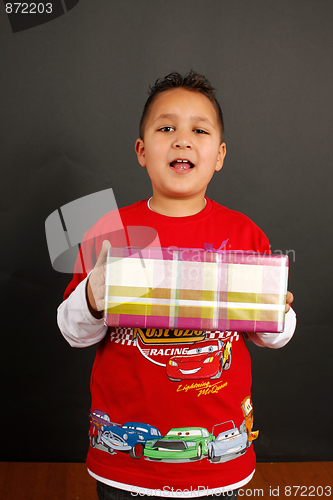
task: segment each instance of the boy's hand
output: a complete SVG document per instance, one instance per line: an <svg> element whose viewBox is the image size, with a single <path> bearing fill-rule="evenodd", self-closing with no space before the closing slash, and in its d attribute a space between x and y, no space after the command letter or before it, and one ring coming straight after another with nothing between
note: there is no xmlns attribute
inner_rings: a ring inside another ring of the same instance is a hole
<svg viewBox="0 0 333 500"><path fill-rule="evenodd" d="M107 256L108 249L111 245L108 240L103 240L102 248L97 260L95 267L90 275L87 283L86 294L88 307L91 313L95 318L100 319L103 317L104 302L105 286L105 267Z"/></svg>
<svg viewBox="0 0 333 500"><path fill-rule="evenodd" d="M290 304L293 302L294 298L293 294L291 292L287 291L286 303L286 307L285 311L286 313L288 312L290 308Z"/></svg>

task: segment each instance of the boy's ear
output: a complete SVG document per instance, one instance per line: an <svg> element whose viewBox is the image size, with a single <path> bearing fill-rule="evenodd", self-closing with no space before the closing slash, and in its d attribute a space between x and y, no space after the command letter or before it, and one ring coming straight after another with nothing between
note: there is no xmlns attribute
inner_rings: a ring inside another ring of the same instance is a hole
<svg viewBox="0 0 333 500"><path fill-rule="evenodd" d="M220 144L217 162L215 169L215 171L218 171L222 169L224 161L224 159L226 155L226 145L224 142Z"/></svg>
<svg viewBox="0 0 333 500"><path fill-rule="evenodd" d="M136 141L135 145L135 149L137 156L139 164L143 167L146 167L145 150L144 143L142 139L140 138L139 137Z"/></svg>

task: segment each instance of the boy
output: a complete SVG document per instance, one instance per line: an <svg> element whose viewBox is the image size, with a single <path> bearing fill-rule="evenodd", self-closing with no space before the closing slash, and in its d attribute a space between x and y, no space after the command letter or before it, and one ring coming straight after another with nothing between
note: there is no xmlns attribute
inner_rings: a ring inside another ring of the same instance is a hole
<svg viewBox="0 0 333 500"><path fill-rule="evenodd" d="M140 136L135 145L138 161L147 171L152 183L153 195L149 200L144 200L119 210L122 226L116 211L105 215L86 234L81 248L87 272L92 271L89 276L75 272L58 312L58 323L63 334L72 346L83 347L100 342L92 372L91 383L92 402L90 418L90 443L87 461L89 473L97 479L97 489L100 500L146 494L155 496L198 497L214 494L236 499L238 490L252 478L255 467L255 456L251 442L257 434L252 432L251 371L249 354L243 336L260 346L279 348L288 342L295 329L295 314L289 306L293 299L291 292L287 295L285 331L278 335L266 333L242 335L238 332L204 332L161 329L117 329L104 326L102 316L105 283L104 268L108 246L128 246L139 240L146 246L148 232L154 241L150 246L204 248L207 244L216 249L254 251L264 253L270 251L269 242L261 230L245 216L221 206L205 197L206 188L214 173L221 170L227 148L223 140L223 116L210 83L202 76L190 71L184 78L175 72L155 83L144 109L140 125ZM223 364L215 376L200 376L200 368L186 371L176 379L168 376L167 368L181 363L188 354L204 366L214 361L214 356L224 348ZM213 446L212 427L220 424L226 448L226 452L217 457Z"/></svg>

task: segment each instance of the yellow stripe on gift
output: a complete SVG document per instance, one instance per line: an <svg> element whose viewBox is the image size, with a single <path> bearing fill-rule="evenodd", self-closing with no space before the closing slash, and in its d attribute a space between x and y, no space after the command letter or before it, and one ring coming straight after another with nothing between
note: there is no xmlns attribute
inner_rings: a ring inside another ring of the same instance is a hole
<svg viewBox="0 0 333 500"><path fill-rule="evenodd" d="M134 315L143 316L161 316L165 317L169 316L170 310L170 305L153 304L149 303L145 304L132 302L128 303L118 303L120 302L107 301L106 303L107 313L112 314ZM209 307L188 306L179 307L179 312L178 317L189 318L194 318L213 319L214 309Z"/></svg>
<svg viewBox="0 0 333 500"><path fill-rule="evenodd" d="M112 314L134 315L139 316L156 316L169 317L170 306L159 306L148 304L145 307L143 304L133 303L125 303L119 304L107 302L107 313ZM212 319L214 311L212 308L202 308L188 306L179 308L179 317L186 318L195 318Z"/></svg>
<svg viewBox="0 0 333 500"><path fill-rule="evenodd" d="M118 304L133 303L140 304L144 307L153 305L156 306L160 305L172 307L178 306L179 307L197 307L210 309L214 309L217 305L215 301L207 302L209 301L202 301L180 300L174 301L167 299L156 299L146 296L139 297L117 296L112 296L110 297L106 297L106 302L109 304ZM219 302L218 305L220 308L237 309L269 310L282 311L285 309L285 304L270 304L239 302Z"/></svg>
<svg viewBox="0 0 333 500"><path fill-rule="evenodd" d="M117 314L130 315L147 316L151 316L151 308L150 304L144 305L141 303L139 304L131 302L132 303L118 303L106 301L106 305L107 309L106 310L108 314Z"/></svg>
<svg viewBox="0 0 333 500"><path fill-rule="evenodd" d="M270 304L282 304L286 302L286 295L272 294L255 293L239 292L228 292L228 303L237 303Z"/></svg>
<svg viewBox="0 0 333 500"><path fill-rule="evenodd" d="M209 319L213 319L214 315L214 308L210 307L185 306L180 306L179 309L179 317L184 318L194 318Z"/></svg>
<svg viewBox="0 0 333 500"><path fill-rule="evenodd" d="M166 300L170 301L171 297L171 289L167 288L157 288L153 289L145 287L131 287L113 286L108 286L107 296L111 298L120 297L131 298L135 299L140 297L161 300ZM258 304L285 304L287 295L239 292L227 292L227 301L222 300L223 303ZM195 302L199 305L204 302L211 302L213 307L215 304L215 294L213 291L187 290L179 290L179 301L176 297L168 303L175 305L177 303L188 303ZM224 300L226 297L224 294Z"/></svg>
<svg viewBox="0 0 333 500"><path fill-rule="evenodd" d="M130 297L134 298L139 297L148 297L152 298L152 290L147 287L130 287L114 286L112 285L107 287L107 295L111 297L116 297L120 296L125 297Z"/></svg>
<svg viewBox="0 0 333 500"><path fill-rule="evenodd" d="M260 321L261 319L261 310L245 309L228 309L227 312L227 319L230 320L237 320L256 321Z"/></svg>
<svg viewBox="0 0 333 500"><path fill-rule="evenodd" d="M179 299L181 300L200 301L204 301L213 302L215 298L215 293L214 291L202 290L195 290L183 289L179 291Z"/></svg>
<svg viewBox="0 0 333 500"><path fill-rule="evenodd" d="M262 293L256 293L228 292L228 296L227 294L229 304L230 303L249 303L254 304L263 302L262 301Z"/></svg>

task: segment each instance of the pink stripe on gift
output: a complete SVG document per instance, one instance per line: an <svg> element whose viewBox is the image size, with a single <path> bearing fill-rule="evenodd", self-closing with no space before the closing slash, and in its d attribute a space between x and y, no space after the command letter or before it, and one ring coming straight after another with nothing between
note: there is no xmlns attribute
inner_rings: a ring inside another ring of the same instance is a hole
<svg viewBox="0 0 333 500"><path fill-rule="evenodd" d="M169 316L150 316L146 318L146 323L145 327L150 328L155 328L157 324L159 328L170 328L170 320ZM177 323L177 318L174 318L175 322L175 326L172 328L178 328Z"/></svg>
<svg viewBox="0 0 333 500"><path fill-rule="evenodd" d="M233 330L243 332L251 332L255 331L262 332L277 332L278 326L278 322L261 321L253 322L255 321L237 320L228 320L228 330ZM283 325L282 328L280 331L283 331Z"/></svg>

